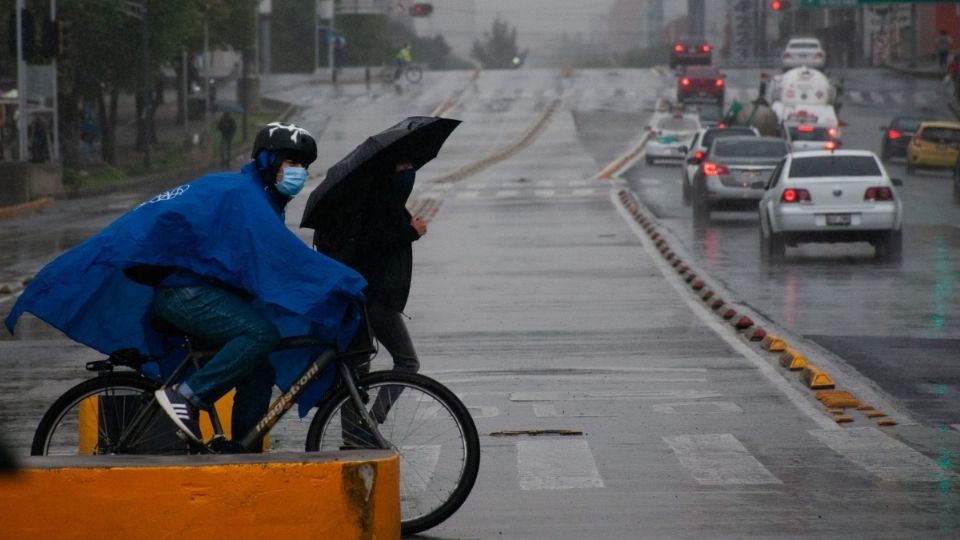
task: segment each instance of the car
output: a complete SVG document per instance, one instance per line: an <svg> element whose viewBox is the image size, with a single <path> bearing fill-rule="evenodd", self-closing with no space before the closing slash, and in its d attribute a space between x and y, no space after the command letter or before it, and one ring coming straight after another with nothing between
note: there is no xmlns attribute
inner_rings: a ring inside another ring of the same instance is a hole
<svg viewBox="0 0 960 540"><path fill-rule="evenodd" d="M712 61L712 47L703 37L691 36L685 36L676 40L672 48L669 63L671 70L680 65L710 65Z"/></svg>
<svg viewBox="0 0 960 540"><path fill-rule="evenodd" d="M819 39L811 37L797 37L789 40L782 54L781 63L781 67L786 70L798 67L805 66L821 69L825 66L826 54Z"/></svg>
<svg viewBox="0 0 960 540"><path fill-rule="evenodd" d="M718 125L722 127L724 116L722 105L715 103L701 103L695 105L694 109L698 116L701 126L705 128L713 127Z"/></svg>
<svg viewBox="0 0 960 540"><path fill-rule="evenodd" d="M709 220L711 210L755 210L763 194L768 176L789 151L789 147L783 139L775 137L732 136L714 139L702 161L693 181L692 200L694 222L701 224Z"/></svg>
<svg viewBox="0 0 960 540"><path fill-rule="evenodd" d="M682 160L686 154L686 149L695 133L700 129L699 119L695 114L687 112L675 112L655 117L653 126L650 130L646 145L646 153L645 160L648 165L653 164L656 159L665 159Z"/></svg>
<svg viewBox="0 0 960 540"><path fill-rule="evenodd" d="M684 204L689 205L691 201L692 185L693 179L707 151L715 138L733 136L760 136L756 128L748 126L716 126L711 128L701 129L695 134L686 150L684 165L681 169L682 179L682 192Z"/></svg>
<svg viewBox="0 0 960 540"><path fill-rule="evenodd" d="M838 128L817 124L788 122L783 124L783 137L789 144L792 151L831 149L839 147L842 143L839 137Z"/></svg>
<svg viewBox="0 0 960 540"><path fill-rule="evenodd" d="M919 126L912 137L906 153L906 168L908 174L912 174L917 167L952 167L960 156L960 123L941 121L923 121Z"/></svg>
<svg viewBox="0 0 960 540"><path fill-rule="evenodd" d="M874 246L878 257L899 261L902 251L902 202L896 188L903 183L898 179L891 179L879 158L873 152L862 150L820 150L790 153L784 158L771 175L758 207L760 222L759 232L761 257L764 262L774 262L786 256L786 247L809 242L869 242Z"/></svg>
<svg viewBox="0 0 960 540"><path fill-rule="evenodd" d="M725 94L725 81L726 75L722 74L715 66L689 66L680 71L677 76L677 85L676 98L678 102L682 103L695 100L703 100L716 102L722 107L724 102Z"/></svg>
<svg viewBox="0 0 960 540"><path fill-rule="evenodd" d="M905 115L901 115L893 118L886 126L881 126L880 130L883 134L881 142L881 150L880 154L881 160L885 162L894 157L906 157L907 148L913 135L916 131L923 119L917 117Z"/></svg>

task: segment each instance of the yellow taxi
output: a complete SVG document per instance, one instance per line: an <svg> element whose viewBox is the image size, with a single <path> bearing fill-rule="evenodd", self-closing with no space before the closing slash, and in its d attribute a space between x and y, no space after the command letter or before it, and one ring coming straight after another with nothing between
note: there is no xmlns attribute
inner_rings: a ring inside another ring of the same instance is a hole
<svg viewBox="0 0 960 540"><path fill-rule="evenodd" d="M960 123L941 121L923 121L915 132L907 149L907 172L912 173L916 167L952 167L957 161L960 156Z"/></svg>

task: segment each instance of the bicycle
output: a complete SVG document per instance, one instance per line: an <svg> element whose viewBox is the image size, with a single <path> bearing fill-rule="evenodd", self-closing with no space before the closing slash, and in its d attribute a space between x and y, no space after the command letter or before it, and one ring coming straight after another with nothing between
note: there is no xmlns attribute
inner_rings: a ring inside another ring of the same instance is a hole
<svg viewBox="0 0 960 540"><path fill-rule="evenodd" d="M380 77L383 82L388 84L394 82L402 76L411 84L418 84L422 78L422 69L419 65L412 63L407 63L400 66L393 64L388 64L383 67L380 72Z"/></svg>
<svg viewBox="0 0 960 540"><path fill-rule="evenodd" d="M295 383L275 400L255 427L238 441L226 439L215 408L208 411L213 433L211 440L197 445L182 437L155 400L154 391L179 381L190 366L197 367L215 355L217 350L195 350L190 336L184 336L185 357L162 384L135 371L151 358L134 349L117 350L106 359L86 363L86 370L97 372L97 376L73 386L52 404L39 423L31 448L31 455L122 454L216 454L258 451L265 436L311 384L325 374L327 368L336 369L336 380L318 404L306 437L305 451L335 451L347 449L394 449L400 457L401 532L408 535L428 529L446 520L464 503L475 482L479 469L480 450L477 429L465 405L446 387L422 374L382 371L360 374L359 370L376 351L368 323L362 328L361 345L343 352L329 346L306 367ZM327 345L310 336L283 337L275 351ZM157 321L165 333L184 335L163 321ZM133 372L114 368L133 368Z"/></svg>

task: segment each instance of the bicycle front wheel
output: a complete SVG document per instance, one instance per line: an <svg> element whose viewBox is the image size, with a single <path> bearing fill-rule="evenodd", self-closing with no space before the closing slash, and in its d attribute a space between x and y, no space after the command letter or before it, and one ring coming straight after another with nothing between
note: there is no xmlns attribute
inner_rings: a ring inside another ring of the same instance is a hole
<svg viewBox="0 0 960 540"><path fill-rule="evenodd" d="M357 387L369 413L379 424L378 429L381 434L399 454L400 468L401 529L404 534L412 534L434 527L452 515L465 501L473 486L478 473L480 454L479 440L475 425L465 405L446 387L423 375L380 370L360 377ZM337 451L347 449L381 449L371 432L365 428L346 388L340 387L324 401L311 423L306 442L307 451Z"/></svg>
<svg viewBox="0 0 960 540"><path fill-rule="evenodd" d="M405 77L407 81L414 84L419 83L422 77L422 70L420 66L414 65L408 65L405 69Z"/></svg>
<svg viewBox="0 0 960 540"><path fill-rule="evenodd" d="M186 454L189 446L177 435L177 430L157 404L153 393L160 385L133 373L110 373L83 382L66 391L46 412L37 428L31 449L31 455L161 454Z"/></svg>

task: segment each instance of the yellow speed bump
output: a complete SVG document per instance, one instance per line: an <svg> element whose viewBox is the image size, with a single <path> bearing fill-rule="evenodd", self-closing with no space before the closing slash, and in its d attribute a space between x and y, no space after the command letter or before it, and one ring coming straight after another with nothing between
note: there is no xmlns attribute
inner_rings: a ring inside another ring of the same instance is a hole
<svg viewBox="0 0 960 540"><path fill-rule="evenodd" d="M777 336L768 332L761 342L761 347L770 352L780 352L786 350L786 344L784 340L778 336Z"/></svg>
<svg viewBox="0 0 960 540"><path fill-rule="evenodd" d="M21 540L61 538L121 538L128 539L177 538L353 538L400 539L399 459L393 451L358 451L346 453L282 453L262 455L150 456L89 456L65 458L28 458L21 461L24 470L0 478L0 520L3 537Z"/></svg>
<svg viewBox="0 0 960 540"><path fill-rule="evenodd" d="M790 347L787 347L780 355L779 359L781 366L787 368L792 371L798 371L804 369L807 365L807 360L801 353Z"/></svg>
<svg viewBox="0 0 960 540"><path fill-rule="evenodd" d="M809 388L814 389L830 389L834 388L834 384L832 380L826 372L812 365L808 364L803 368L802 375L802 379Z"/></svg>
<svg viewBox="0 0 960 540"><path fill-rule="evenodd" d="M823 403L825 407L833 409L836 408L842 409L853 408L860 410L861 405L858 399L848 392L840 390L828 390L826 391L820 391L815 394L816 399Z"/></svg>

